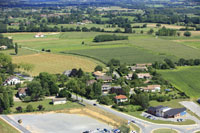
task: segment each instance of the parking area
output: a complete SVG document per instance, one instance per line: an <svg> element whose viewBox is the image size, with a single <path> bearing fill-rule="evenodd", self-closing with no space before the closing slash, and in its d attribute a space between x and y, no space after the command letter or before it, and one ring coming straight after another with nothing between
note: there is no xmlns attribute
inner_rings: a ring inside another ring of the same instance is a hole
<svg viewBox="0 0 200 133"><path fill-rule="evenodd" d="M200 106L197 104L191 101L183 101L179 103L181 104L194 113L200 117Z"/></svg>
<svg viewBox="0 0 200 133"><path fill-rule="evenodd" d="M92 130L96 130L97 128L102 129L106 129L111 130L112 128L106 124L99 121L90 117L76 114L55 113L47 113L45 114L25 114L13 115L9 115L10 118L17 122L20 118L22 120L22 124L21 125L30 131L34 133L56 133L80 133L86 131Z"/></svg>

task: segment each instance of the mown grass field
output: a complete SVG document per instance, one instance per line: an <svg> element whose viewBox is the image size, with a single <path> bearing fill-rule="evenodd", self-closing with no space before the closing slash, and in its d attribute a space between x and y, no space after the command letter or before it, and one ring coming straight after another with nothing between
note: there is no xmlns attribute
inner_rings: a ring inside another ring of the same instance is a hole
<svg viewBox="0 0 200 133"><path fill-rule="evenodd" d="M172 129L156 129L158 130L154 130L153 133L176 133L178 132Z"/></svg>
<svg viewBox="0 0 200 133"><path fill-rule="evenodd" d="M25 102L15 102L14 106L11 108L12 112L16 112L16 108L20 106L25 110L28 104L29 106L29 104L32 105L35 110L37 110L38 105L43 105L43 106L45 109L45 111L49 111L60 110L66 109L77 108L82 108L82 106L77 103L74 103L69 101L68 100L66 104L57 105L49 104L53 101L50 99L46 99L42 101L32 102L27 103Z"/></svg>
<svg viewBox="0 0 200 133"><path fill-rule="evenodd" d="M97 64L98 63L96 63L90 59L69 55L47 54L49 53L41 53L39 54L33 54L29 55L17 56L13 57L13 63L19 64L20 63L26 63L33 64L34 67L32 72L28 72L29 74L34 76L39 74L41 72L46 72L54 74L58 73L62 73L63 71L68 70L75 68L80 69L78 68L82 68L84 71L89 72L93 71Z"/></svg>
<svg viewBox="0 0 200 133"><path fill-rule="evenodd" d="M5 120L0 119L0 133L21 133L19 131L14 128L4 121Z"/></svg>
<svg viewBox="0 0 200 133"><path fill-rule="evenodd" d="M180 90L186 93L186 95L190 96L192 98L199 98L200 96L200 84L199 80L200 78L200 67L198 66L194 66L192 67L179 67L178 69L174 70L166 70L158 71L165 79L169 81L176 87Z"/></svg>

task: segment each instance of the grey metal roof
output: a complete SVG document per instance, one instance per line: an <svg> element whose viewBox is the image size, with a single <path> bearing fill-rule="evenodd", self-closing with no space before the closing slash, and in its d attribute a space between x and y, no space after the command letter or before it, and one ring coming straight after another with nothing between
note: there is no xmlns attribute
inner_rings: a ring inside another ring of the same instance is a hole
<svg viewBox="0 0 200 133"><path fill-rule="evenodd" d="M167 116L173 116L185 111L186 111L186 108L174 108L176 109L171 109L167 111L164 113L166 117Z"/></svg>

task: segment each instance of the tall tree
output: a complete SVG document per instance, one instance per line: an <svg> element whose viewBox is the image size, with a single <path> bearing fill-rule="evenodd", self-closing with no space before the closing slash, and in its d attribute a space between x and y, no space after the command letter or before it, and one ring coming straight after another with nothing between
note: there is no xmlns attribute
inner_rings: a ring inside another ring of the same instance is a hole
<svg viewBox="0 0 200 133"><path fill-rule="evenodd" d="M18 45L19 44L15 43L15 50L16 56L18 53Z"/></svg>

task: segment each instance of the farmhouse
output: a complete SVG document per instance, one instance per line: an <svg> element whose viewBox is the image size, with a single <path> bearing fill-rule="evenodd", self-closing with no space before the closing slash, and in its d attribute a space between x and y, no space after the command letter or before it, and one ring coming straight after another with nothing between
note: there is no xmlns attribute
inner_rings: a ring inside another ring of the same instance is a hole
<svg viewBox="0 0 200 133"><path fill-rule="evenodd" d="M19 88L18 91L17 95L18 93L18 97L25 97L26 95L27 88Z"/></svg>
<svg viewBox="0 0 200 133"><path fill-rule="evenodd" d="M97 72L93 72L93 75L96 77L104 76L106 74L100 71L95 71Z"/></svg>
<svg viewBox="0 0 200 133"><path fill-rule="evenodd" d="M1 47L0 45L0 50L4 50L7 49L7 46L3 45Z"/></svg>
<svg viewBox="0 0 200 133"><path fill-rule="evenodd" d="M146 87L141 87L141 91L142 90L146 92L160 92L161 88L160 87L162 86L158 85L149 85Z"/></svg>
<svg viewBox="0 0 200 133"><path fill-rule="evenodd" d="M117 95L119 96L115 96L116 103L119 103L128 101L128 98L124 95Z"/></svg>
<svg viewBox="0 0 200 133"><path fill-rule="evenodd" d="M150 79L151 77L152 76L148 73L138 73L137 75L139 79Z"/></svg>
<svg viewBox="0 0 200 133"><path fill-rule="evenodd" d="M108 82L112 82L112 77L110 76L105 75L103 76L96 77L96 80L103 80L104 83Z"/></svg>
<svg viewBox="0 0 200 133"><path fill-rule="evenodd" d="M103 84L101 88L103 94L108 94L111 88L111 85L109 84Z"/></svg>
<svg viewBox="0 0 200 133"><path fill-rule="evenodd" d="M52 101L53 105L64 104L66 103L66 98L54 98L56 99L52 99Z"/></svg>
<svg viewBox="0 0 200 133"><path fill-rule="evenodd" d="M10 77L5 81L4 81L3 85L14 85L22 82L20 80L19 78L15 76L12 76Z"/></svg>

